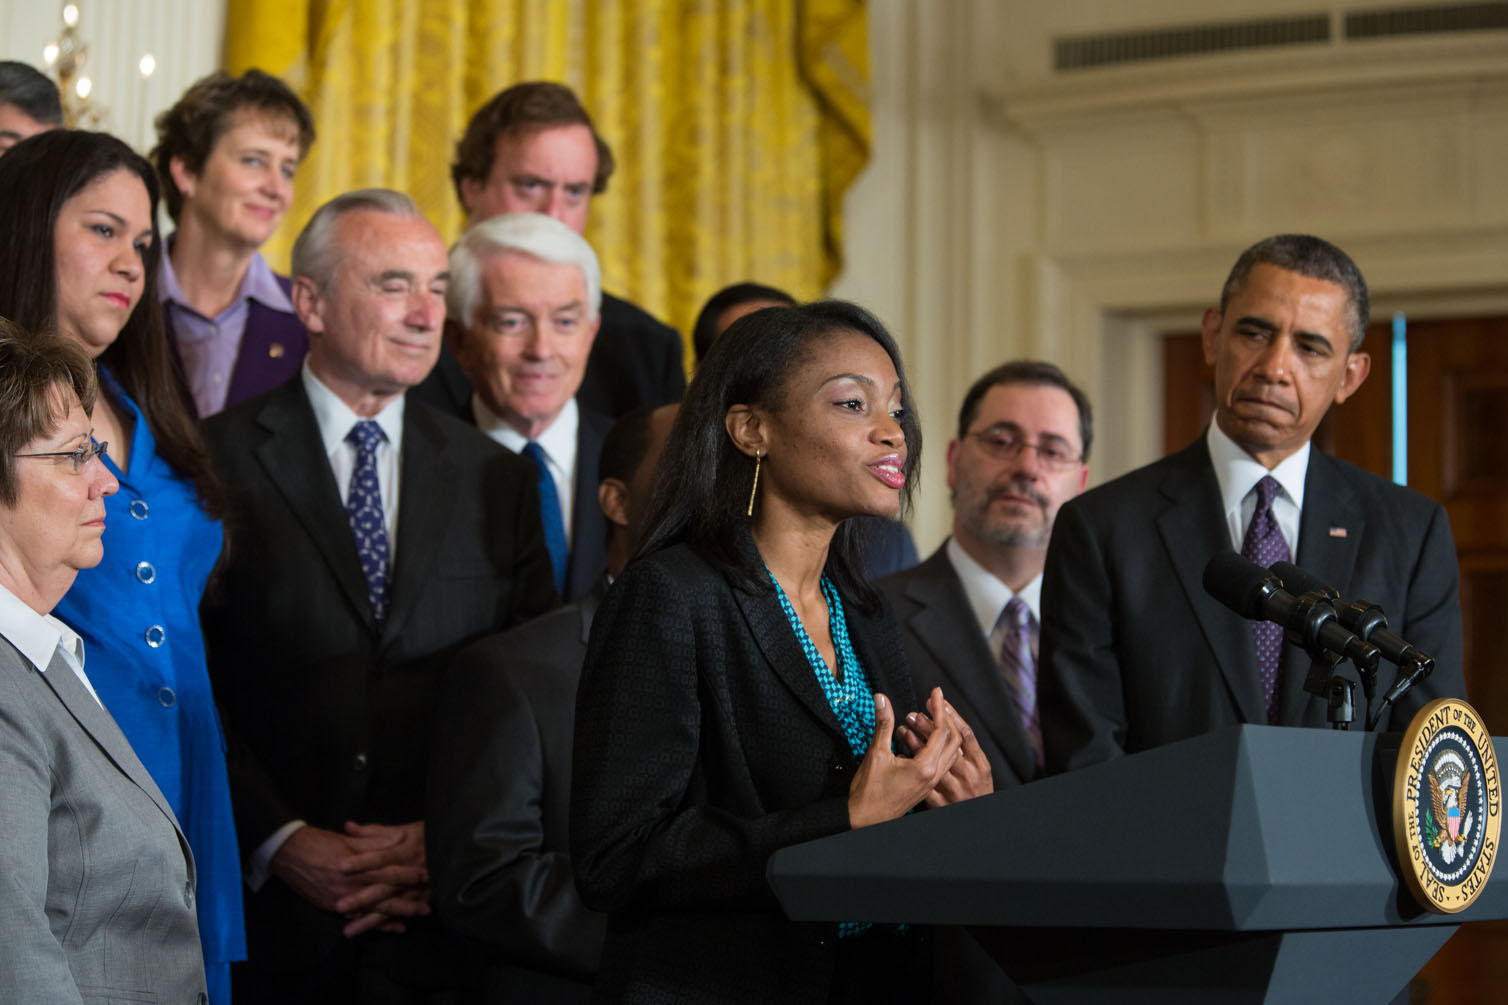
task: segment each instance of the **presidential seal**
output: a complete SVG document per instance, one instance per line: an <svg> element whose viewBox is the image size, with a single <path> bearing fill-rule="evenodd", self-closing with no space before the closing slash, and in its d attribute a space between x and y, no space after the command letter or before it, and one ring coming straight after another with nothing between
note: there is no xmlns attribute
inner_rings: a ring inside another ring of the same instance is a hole
<svg viewBox="0 0 1508 1005"><path fill-rule="evenodd" d="M1429 703L1413 718L1403 735L1396 768L1392 802L1395 843L1403 880L1422 907L1437 913L1456 913L1468 907L1484 889L1493 867L1499 836L1501 805L1500 779L1492 739L1475 709L1462 699L1444 698Z"/></svg>

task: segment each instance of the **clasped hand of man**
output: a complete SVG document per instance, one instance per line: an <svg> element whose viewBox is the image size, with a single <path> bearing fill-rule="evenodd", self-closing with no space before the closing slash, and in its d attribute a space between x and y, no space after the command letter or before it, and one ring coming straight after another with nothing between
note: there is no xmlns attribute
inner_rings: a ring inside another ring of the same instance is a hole
<svg viewBox="0 0 1508 1005"><path fill-rule="evenodd" d="M423 821L395 825L347 823L342 833L312 826L303 826L291 834L271 860L271 872L298 894L321 909L344 915L347 922L342 931L349 938L372 930L399 933L406 931L404 920L426 916L431 912L429 876L426 864Z"/></svg>

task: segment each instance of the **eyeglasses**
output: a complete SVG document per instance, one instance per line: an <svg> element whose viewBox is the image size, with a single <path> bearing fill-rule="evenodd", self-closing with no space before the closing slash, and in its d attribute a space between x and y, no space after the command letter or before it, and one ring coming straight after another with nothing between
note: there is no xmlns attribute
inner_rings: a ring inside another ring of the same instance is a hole
<svg viewBox="0 0 1508 1005"><path fill-rule="evenodd" d="M19 454L13 455L18 458L46 458L50 457L69 458L73 461L73 469L75 474L81 473L90 460L96 457L102 457L107 453L108 443L93 440L91 430L91 439L89 443L71 451L48 452Z"/></svg>
<svg viewBox="0 0 1508 1005"><path fill-rule="evenodd" d="M974 439L987 454L998 460L1015 460L1027 449L1034 449L1042 465L1048 469L1063 470L1082 463L1082 455L1074 453L1067 443L1052 437L1032 444L1012 428L992 428L966 434L970 438Z"/></svg>

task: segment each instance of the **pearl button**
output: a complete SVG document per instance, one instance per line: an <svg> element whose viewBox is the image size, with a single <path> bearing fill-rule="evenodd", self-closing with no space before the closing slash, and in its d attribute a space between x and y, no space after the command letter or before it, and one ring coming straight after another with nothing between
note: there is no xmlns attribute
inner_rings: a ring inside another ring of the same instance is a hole
<svg viewBox="0 0 1508 1005"><path fill-rule="evenodd" d="M147 644L153 648L159 648L165 643L165 629L159 625L152 625L144 633L144 638Z"/></svg>
<svg viewBox="0 0 1508 1005"><path fill-rule="evenodd" d="M183 890L183 898L186 906L192 909L194 902L194 890L192 880L185 883Z"/></svg>
<svg viewBox="0 0 1508 1005"><path fill-rule="evenodd" d="M149 510L148 504L144 500L138 499L133 499L128 506L128 511L132 517L141 520L147 519Z"/></svg>
<svg viewBox="0 0 1508 1005"><path fill-rule="evenodd" d="M155 579L155 567L149 562L143 561L137 564L135 572L139 581L144 584L151 584Z"/></svg>
<svg viewBox="0 0 1508 1005"><path fill-rule="evenodd" d="M167 686L163 686L158 689L157 696L160 703L165 707L172 708L176 703L176 694L174 690Z"/></svg>

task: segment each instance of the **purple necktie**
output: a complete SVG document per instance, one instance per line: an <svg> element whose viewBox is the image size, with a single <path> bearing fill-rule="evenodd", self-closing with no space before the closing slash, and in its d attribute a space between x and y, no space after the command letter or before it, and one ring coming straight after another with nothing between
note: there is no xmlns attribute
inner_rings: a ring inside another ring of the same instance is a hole
<svg viewBox="0 0 1508 1005"><path fill-rule="evenodd" d="M999 657L1003 679L1014 704L1017 717L1030 742L1038 769L1043 766L1043 746L1038 716L1036 691L1037 673L1035 650L1035 626L1028 606L1018 595L1007 603L997 622L1003 631Z"/></svg>
<svg viewBox="0 0 1508 1005"><path fill-rule="evenodd" d="M361 420L354 425L345 439L356 448L357 460L350 479L346 507L376 623L379 629L384 625L388 597L389 545L381 496L376 458L378 446L387 439L378 423L372 420Z"/></svg>
<svg viewBox="0 0 1508 1005"><path fill-rule="evenodd" d="M1273 500L1281 490L1278 482L1271 475L1263 477L1256 485L1257 502L1243 542L1241 555L1266 569L1275 563L1290 561L1290 551L1272 511ZM1281 626L1269 621L1251 621L1258 663L1263 686L1268 723L1274 725L1279 723L1278 675L1285 632Z"/></svg>

